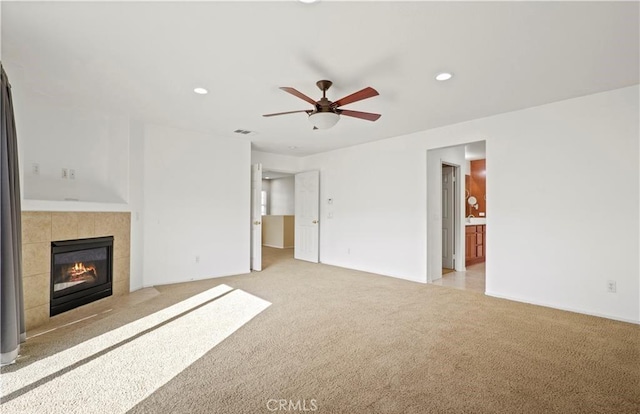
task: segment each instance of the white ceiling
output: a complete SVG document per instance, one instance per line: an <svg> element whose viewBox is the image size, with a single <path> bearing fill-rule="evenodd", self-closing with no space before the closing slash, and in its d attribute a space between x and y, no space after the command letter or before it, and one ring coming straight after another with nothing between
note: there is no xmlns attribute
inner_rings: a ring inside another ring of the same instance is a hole
<svg viewBox="0 0 640 414"><path fill-rule="evenodd" d="M308 5L293 1L273 2L2 2L2 61L10 77L31 93L47 96L64 105L95 108L149 122L206 132L215 136L251 140L255 149L283 154L306 155L630 85L639 83L639 2L324 2ZM277 88L289 85L317 100L321 95L314 82L327 78L335 83L327 95L332 101L369 85L379 90L380 96L349 105L349 109L382 113L377 123L345 117L328 131L312 131L304 113L263 119L264 113L311 108L307 103ZM442 69L455 73L453 80L439 84L432 77ZM196 85L210 89L204 97L191 92ZM232 132L237 129L256 131L254 136L241 136Z"/></svg>

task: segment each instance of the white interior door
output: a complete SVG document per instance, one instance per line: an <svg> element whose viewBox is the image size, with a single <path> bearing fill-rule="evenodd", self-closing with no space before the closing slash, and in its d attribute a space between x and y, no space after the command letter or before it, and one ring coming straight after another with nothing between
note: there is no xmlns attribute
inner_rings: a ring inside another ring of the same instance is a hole
<svg viewBox="0 0 640 414"><path fill-rule="evenodd" d="M261 203L262 181L262 168L261 164L254 164L252 167L251 194L251 270L260 271L262 267L262 222Z"/></svg>
<svg viewBox="0 0 640 414"><path fill-rule="evenodd" d="M319 171L308 171L310 172L299 173L295 175L295 244L294 257L297 259L318 263L319 259Z"/></svg>
<svg viewBox="0 0 640 414"><path fill-rule="evenodd" d="M443 165L442 170L442 268L454 269L455 221L454 222L455 212L455 169L451 166Z"/></svg>

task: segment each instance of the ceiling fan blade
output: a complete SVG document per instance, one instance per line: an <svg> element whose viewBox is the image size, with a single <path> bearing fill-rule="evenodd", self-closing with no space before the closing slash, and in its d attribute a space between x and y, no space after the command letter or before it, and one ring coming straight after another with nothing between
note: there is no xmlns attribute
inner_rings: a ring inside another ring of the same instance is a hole
<svg viewBox="0 0 640 414"><path fill-rule="evenodd" d="M278 113L264 114L263 117L268 117L282 115L296 113L304 112L308 114L313 111L309 110L297 110L295 111L282 112Z"/></svg>
<svg viewBox="0 0 640 414"><path fill-rule="evenodd" d="M364 112L348 110L339 110L340 115L343 115L353 117L370 121L375 121L381 117L381 115L379 114Z"/></svg>
<svg viewBox="0 0 640 414"><path fill-rule="evenodd" d="M359 91L333 102L332 107L336 108L344 105L365 99L373 97L380 94L374 89L370 87L368 87Z"/></svg>
<svg viewBox="0 0 640 414"><path fill-rule="evenodd" d="M315 107L317 104L317 102L311 98L305 95L293 88L289 87L280 87L280 89L285 91L301 99L302 99L311 104Z"/></svg>

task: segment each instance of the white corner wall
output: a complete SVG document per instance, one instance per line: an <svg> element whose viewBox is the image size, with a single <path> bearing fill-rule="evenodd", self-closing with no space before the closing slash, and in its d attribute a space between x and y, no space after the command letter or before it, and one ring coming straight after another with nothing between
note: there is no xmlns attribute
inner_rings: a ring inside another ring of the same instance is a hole
<svg viewBox="0 0 640 414"><path fill-rule="evenodd" d="M143 269L144 259L144 216L143 212L144 208L144 165L145 153L144 149L145 129L143 122L131 121L130 126L129 171L129 186L130 190L129 203L131 214L130 251L130 290L134 291L144 287Z"/></svg>
<svg viewBox="0 0 640 414"><path fill-rule="evenodd" d="M144 152L144 285L148 286L245 273L249 273L250 229L250 171L251 159L250 142L214 138L205 134L151 125L145 127Z"/></svg>
<svg viewBox="0 0 640 414"><path fill-rule="evenodd" d="M295 215L295 176L290 176L281 178L269 180L270 182L270 186L269 215Z"/></svg>
<svg viewBox="0 0 640 414"><path fill-rule="evenodd" d="M48 97L29 93L21 73L17 70L10 73L19 141L22 193L22 210L28 211L131 211L131 240L130 287L132 291L147 286L249 272L249 176L251 157L250 143L218 139L202 134L143 124L120 115L67 106ZM60 178L60 171L62 167L76 170L76 180ZM34 176L32 166L36 162L40 167L40 174Z"/></svg>
<svg viewBox="0 0 640 414"><path fill-rule="evenodd" d="M12 89L15 106L15 112L22 166L22 193L28 209L31 200L62 202L72 200L93 203L126 203L128 194L128 158L129 118L82 108L69 107L50 98L29 93L18 75L14 82L12 79ZM63 179L61 175L62 168L75 170L75 179ZM33 168L34 164L39 164L39 174L35 174Z"/></svg>
<svg viewBox="0 0 640 414"><path fill-rule="evenodd" d="M303 170L317 169L321 171L321 225L320 260L326 263L424 282L427 274L427 151L486 139L488 165L487 198L492 213L487 217L487 294L537 304L635 322L640 322L639 197L640 193L639 144L639 90L636 86L583 97L307 157L302 160ZM617 281L617 293L607 293L607 280Z"/></svg>
<svg viewBox="0 0 640 414"><path fill-rule="evenodd" d="M496 296L635 322L640 322L639 215L639 88L635 86L511 113L485 122L491 129L491 138L487 143L487 163L491 168L487 183L487 201L491 212L487 219L487 293ZM617 293L607 293L608 280L617 281Z"/></svg>

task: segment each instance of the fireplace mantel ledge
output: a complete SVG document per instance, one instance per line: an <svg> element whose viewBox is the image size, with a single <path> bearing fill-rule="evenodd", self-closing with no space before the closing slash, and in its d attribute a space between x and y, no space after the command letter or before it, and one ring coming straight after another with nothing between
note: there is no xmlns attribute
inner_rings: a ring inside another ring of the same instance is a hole
<svg viewBox="0 0 640 414"><path fill-rule="evenodd" d="M22 211L53 211L68 212L72 211L85 212L127 212L131 210L131 207L126 203L110 203L100 202L78 201L68 201L44 200L24 199L22 202Z"/></svg>

